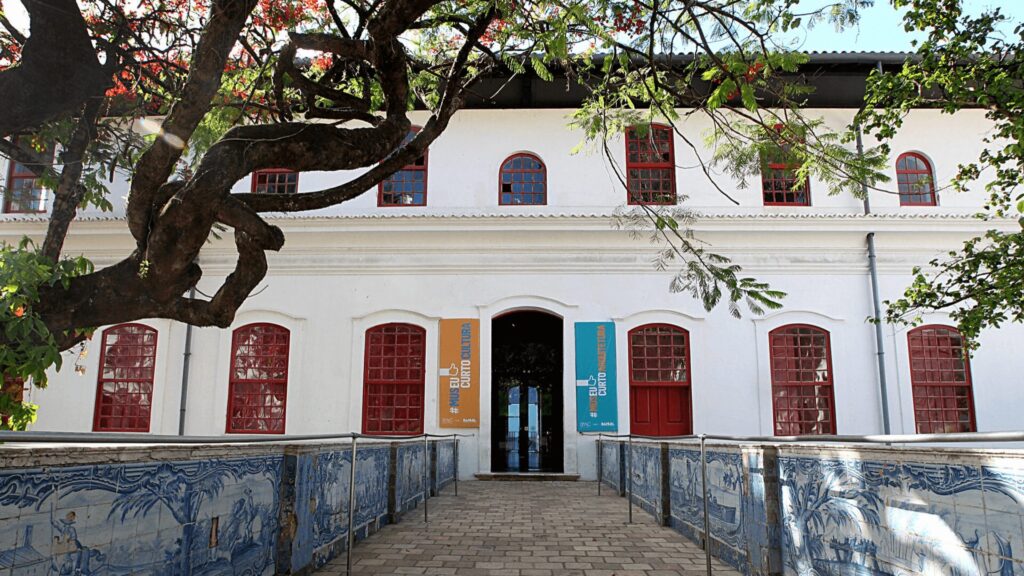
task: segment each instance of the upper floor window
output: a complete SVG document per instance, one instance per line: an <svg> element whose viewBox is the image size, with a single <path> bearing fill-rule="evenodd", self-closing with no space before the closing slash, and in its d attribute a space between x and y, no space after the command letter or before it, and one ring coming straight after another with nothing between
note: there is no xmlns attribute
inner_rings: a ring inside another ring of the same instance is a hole
<svg viewBox="0 0 1024 576"><path fill-rule="evenodd" d="M144 325L131 323L119 325L108 329L103 333L94 415L93 430L109 432L149 432L150 426L156 356L157 330Z"/></svg>
<svg viewBox="0 0 1024 576"><path fill-rule="evenodd" d="M298 173L287 169L267 169L254 172L252 175L252 182L251 193L293 194L298 192Z"/></svg>
<svg viewBox="0 0 1024 576"><path fill-rule="evenodd" d="M797 173L801 165L793 153L790 145L782 142L775 146L771 147L769 152L762 154L761 160L762 170L762 185L763 201L765 206L810 206L810 192L808 180ZM777 126L776 130L782 132L782 126Z"/></svg>
<svg viewBox="0 0 1024 576"><path fill-rule="evenodd" d="M240 327L233 332L226 433L246 433L283 434L285 429L290 333L285 327L269 323L256 323Z"/></svg>
<svg viewBox="0 0 1024 576"><path fill-rule="evenodd" d="M538 157L527 153L520 153L509 157L502 163L499 178L499 205L543 205L547 204L546 187L546 167Z"/></svg>
<svg viewBox="0 0 1024 576"><path fill-rule="evenodd" d="M42 213L47 211L47 198L50 192L43 187L41 181L27 166L12 159L9 163L7 186L4 196L3 211L7 213ZM52 147L40 154L48 161L52 163L53 155ZM15 138L14 143L17 144L19 139Z"/></svg>
<svg viewBox="0 0 1024 576"><path fill-rule="evenodd" d="M675 169L673 134L669 127L661 125L629 127L626 132L626 175L629 204L659 204L670 205L676 203Z"/></svg>
<svg viewBox="0 0 1024 576"><path fill-rule="evenodd" d="M666 324L649 324L629 331L629 373L630 429L633 434L656 436L684 435L692 433L692 409L689 335L687 331L677 326Z"/></svg>
<svg viewBox="0 0 1024 576"><path fill-rule="evenodd" d="M789 325L772 330L769 335L774 424L774 436L836 434L835 409L829 333L818 327L807 325Z"/></svg>
<svg viewBox="0 0 1024 576"><path fill-rule="evenodd" d="M901 206L936 206L936 198L932 167L926 158L918 153L909 152L901 154L897 159L896 166L897 182Z"/></svg>
<svg viewBox="0 0 1024 576"><path fill-rule="evenodd" d="M426 206L427 184L428 154L426 150L423 155L386 178L379 184L378 199L378 206ZM403 141L402 147L411 141L420 129L414 126Z"/></svg>
<svg viewBox="0 0 1024 576"><path fill-rule="evenodd" d="M916 429L918 433L976 432L969 362L962 336L955 328L937 325L925 325L908 332L909 357Z"/></svg>
<svg viewBox="0 0 1024 576"><path fill-rule="evenodd" d="M403 323L392 323L372 327L366 331L364 360L363 432L367 434L391 435L418 434L423 431L426 332L422 327Z"/></svg>

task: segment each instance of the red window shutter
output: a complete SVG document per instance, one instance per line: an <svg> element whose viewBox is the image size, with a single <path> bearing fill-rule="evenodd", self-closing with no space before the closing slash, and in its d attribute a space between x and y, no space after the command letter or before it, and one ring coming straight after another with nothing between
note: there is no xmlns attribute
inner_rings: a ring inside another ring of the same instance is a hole
<svg viewBox="0 0 1024 576"><path fill-rule="evenodd" d="M532 154L520 153L511 156L502 162L499 177L499 205L543 205L547 204L546 183L546 167L540 159Z"/></svg>
<svg viewBox="0 0 1024 576"><path fill-rule="evenodd" d="M232 364L229 378L228 407L226 433L267 434L283 434L285 429L290 341L290 332L284 327L268 323L256 323L240 327L234 331L232 341Z"/></svg>
<svg viewBox="0 0 1024 576"><path fill-rule="evenodd" d="M929 325L916 328L908 332L908 339L911 379L917 433L974 432L976 428L969 360L962 336L955 328L937 325Z"/></svg>
<svg viewBox="0 0 1024 576"><path fill-rule="evenodd" d="M652 324L639 327L629 332L629 373L631 433L650 436L671 436L692 434L692 406L690 368L689 336L687 330L667 324Z"/></svg>
<svg viewBox="0 0 1024 576"><path fill-rule="evenodd" d="M149 432L156 361L157 331L145 325L132 323L115 326L105 331L102 340L94 415L93 430L108 432Z"/></svg>
<svg viewBox="0 0 1024 576"><path fill-rule="evenodd" d="M781 436L819 434L836 434L835 408L829 332L817 327L808 325L786 325L769 333L774 421L774 435Z"/></svg>
<svg viewBox="0 0 1024 576"><path fill-rule="evenodd" d="M426 206L427 196L428 151L425 151L423 155L383 180L378 187L378 206L383 207L416 206ZM412 140L419 131L420 127L412 127L402 144L403 146Z"/></svg>
<svg viewBox="0 0 1024 576"><path fill-rule="evenodd" d="M674 205L677 201L675 177L675 167L673 133L669 127L660 125L651 125L647 127L632 127L626 130L626 172L628 204Z"/></svg>
<svg viewBox="0 0 1024 576"><path fill-rule="evenodd" d="M372 327L366 331L364 361L363 433L377 435L395 435L418 434L423 432L426 333L423 328L410 324L392 323Z"/></svg>
<svg viewBox="0 0 1024 576"><path fill-rule="evenodd" d="M936 206L936 199L932 166L923 155L917 153L909 152L900 155L897 159L896 164L897 182L901 206Z"/></svg>

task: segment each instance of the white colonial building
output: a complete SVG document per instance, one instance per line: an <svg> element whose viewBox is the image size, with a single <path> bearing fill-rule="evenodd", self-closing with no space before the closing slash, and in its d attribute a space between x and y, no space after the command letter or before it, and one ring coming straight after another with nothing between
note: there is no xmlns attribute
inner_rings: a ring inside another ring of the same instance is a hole
<svg viewBox="0 0 1024 576"><path fill-rule="evenodd" d="M721 174L714 178L740 205L730 203L698 168L694 150L658 127L627 156L627 139L611 142L617 161L653 200L677 200L698 214L696 236L758 278L787 293L782 311L734 319L722 305L709 313L688 295L669 292L672 271L658 272L651 262L659 247L612 227L612 215L628 198L604 155L570 152L584 137L567 125L577 97L538 81L521 80L515 98L489 105L478 103L458 113L422 161L348 204L310 213L269 216L287 235L283 251L270 254L270 272L228 330L197 328L162 319L100 329L88 343L86 356L70 353L47 389L26 393L41 406L35 430L179 434L179 417L185 434L365 432L369 434L463 433L462 474L496 471L548 471L595 476L592 431L665 435L707 432L730 434L881 433L885 403L892 433L1013 429L1020 425L1024 327L1013 325L984 333L979 350L965 362L959 336L940 313L915 330L885 325L877 347L867 237L874 234L880 299L897 298L910 281L910 270L992 227L1017 225L974 218L986 196L980 182L971 193L955 193L946 187L959 164L976 160L990 127L980 110L951 115L915 109L892 144L890 193L871 191L869 208L852 196L829 196L819 181L793 191L783 165L743 189ZM819 93L810 114L845 127L855 110L873 55L815 55ZM103 266L123 258L133 245L122 216L125 181L114 182L115 213L83 211L65 246ZM270 173L237 183L238 192L261 186L283 193L317 190L349 178L351 173ZM201 292L212 293L235 264L231 235L203 249ZM0 238L10 242L45 231L45 214L8 213L0 221ZM9 195L4 212L31 211L46 205ZM708 127L697 114L681 127L699 143ZM15 168L3 168L12 190L31 188Z"/></svg>

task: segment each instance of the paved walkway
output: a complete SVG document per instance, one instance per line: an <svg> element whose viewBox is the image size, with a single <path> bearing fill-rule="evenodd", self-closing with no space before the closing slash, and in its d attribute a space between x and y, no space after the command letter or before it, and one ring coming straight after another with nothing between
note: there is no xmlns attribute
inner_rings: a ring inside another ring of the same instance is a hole
<svg viewBox="0 0 1024 576"><path fill-rule="evenodd" d="M424 525L421 508L407 514L399 524L389 526L354 547L354 575L412 574L471 576L702 576L706 573L704 552L670 528L657 526L650 515L635 507L633 525L626 525L627 501L608 492L598 498L594 482L514 482L480 481L459 483L459 496L453 496L451 487L429 502L430 524ZM344 555L318 571L323 576L345 574ZM739 576L716 562L713 569L716 576Z"/></svg>

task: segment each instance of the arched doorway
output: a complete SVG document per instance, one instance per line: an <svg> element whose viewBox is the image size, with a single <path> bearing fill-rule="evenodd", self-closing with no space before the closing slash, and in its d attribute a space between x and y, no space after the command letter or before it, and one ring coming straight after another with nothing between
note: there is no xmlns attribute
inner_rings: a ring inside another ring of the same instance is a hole
<svg viewBox="0 0 1024 576"><path fill-rule="evenodd" d="M562 382L563 352L563 320L557 316L539 311L515 311L494 318L492 322L492 424L491 469L495 472L563 472L563 405Z"/></svg>

